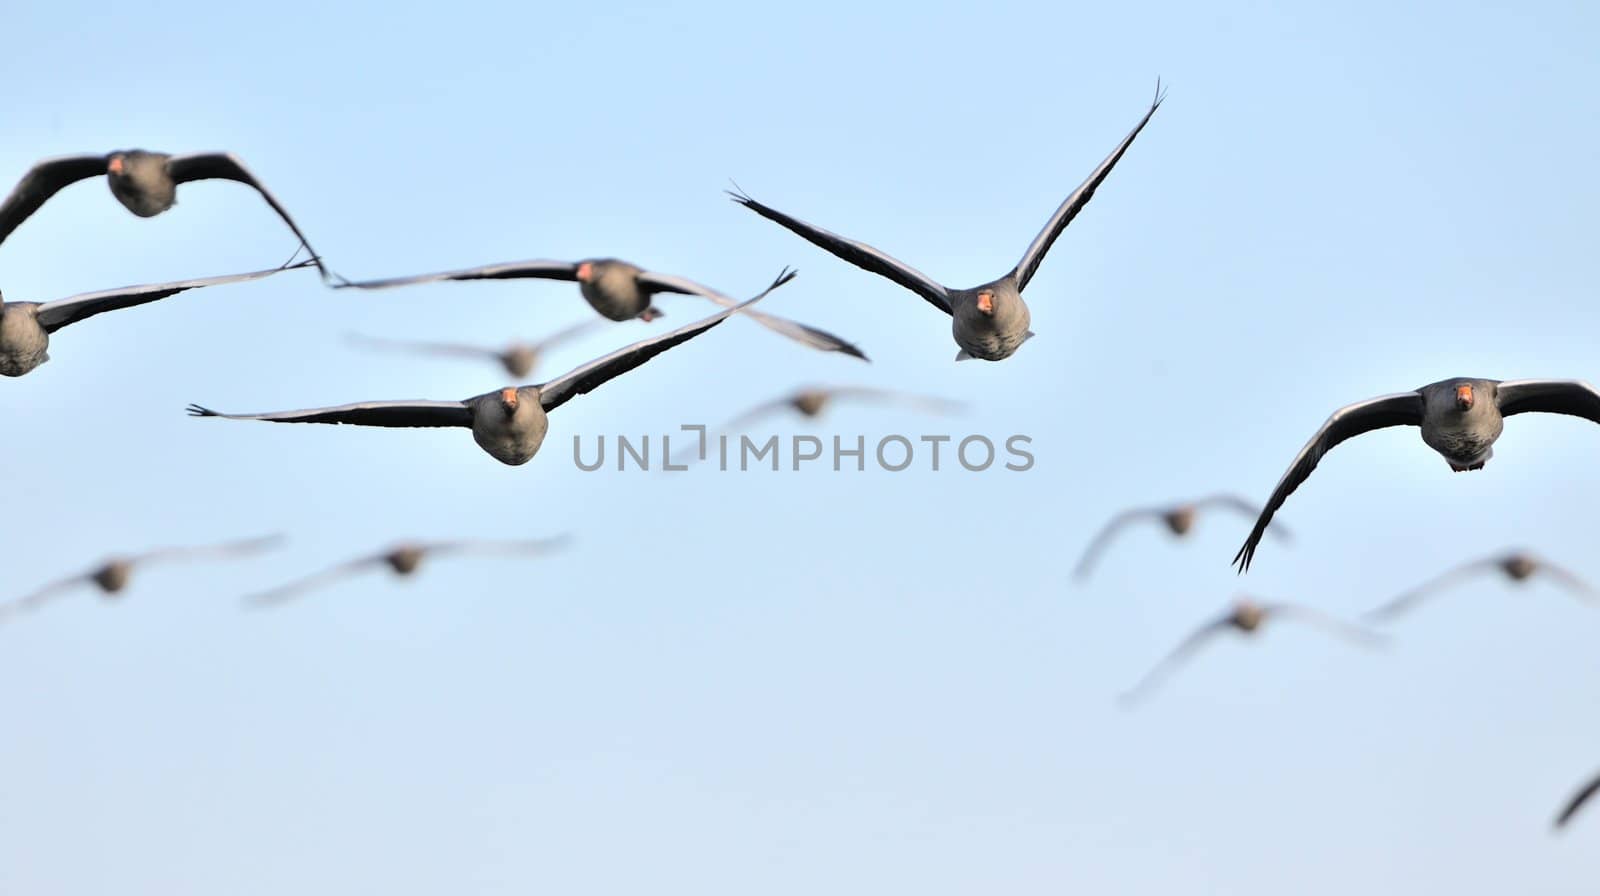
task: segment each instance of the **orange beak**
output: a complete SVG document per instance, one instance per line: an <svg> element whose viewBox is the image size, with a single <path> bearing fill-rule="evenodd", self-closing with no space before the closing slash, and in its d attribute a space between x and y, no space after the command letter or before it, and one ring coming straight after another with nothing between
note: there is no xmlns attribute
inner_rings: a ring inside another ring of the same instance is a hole
<svg viewBox="0 0 1600 896"><path fill-rule="evenodd" d="M985 291L979 293L977 297L977 307L980 312L987 315L991 315L994 313L993 304L993 292Z"/></svg>
<svg viewBox="0 0 1600 896"><path fill-rule="evenodd" d="M1464 410L1471 408L1474 402L1474 392L1473 387L1469 384L1462 384L1457 387L1456 400L1459 407Z"/></svg>
<svg viewBox="0 0 1600 896"><path fill-rule="evenodd" d="M115 175L122 175L124 168L124 159L120 156L115 156L109 160L108 167L108 173Z"/></svg>
<svg viewBox="0 0 1600 896"><path fill-rule="evenodd" d="M502 390L500 394L503 403L507 408L512 409L516 408L518 403L518 389L509 387Z"/></svg>
<svg viewBox="0 0 1600 896"><path fill-rule="evenodd" d="M584 262L579 264L576 270L576 277L581 282L586 282L592 277L592 264L589 262Z"/></svg>

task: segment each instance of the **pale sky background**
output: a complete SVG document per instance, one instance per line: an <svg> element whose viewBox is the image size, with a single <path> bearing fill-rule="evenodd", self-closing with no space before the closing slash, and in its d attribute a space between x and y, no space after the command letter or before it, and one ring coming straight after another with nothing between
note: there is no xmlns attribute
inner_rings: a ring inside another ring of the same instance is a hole
<svg viewBox="0 0 1600 896"><path fill-rule="evenodd" d="M496 367L353 351L342 334L496 341L545 334L593 314L566 283L447 284L381 293L328 292L308 272L185 295L62 330L39 371L0 384L3 588L9 597L116 552L284 531L287 547L249 562L145 569L115 605L86 590L0 630L0 892L21 894L548 893L1590 894L1600 873L1600 812L1553 837L1550 817L1600 762L1600 615L1546 584L1468 584L1395 626L1393 647L1374 656L1286 624L1251 643L1224 639L1133 712L1114 697L1241 589L1350 616L1461 560L1518 544L1600 577L1592 536L1600 429L1574 418L1516 418L1485 472L1457 476L1409 430L1384 431L1338 448L1283 510L1296 544L1267 543L1243 582L1227 565L1249 522L1215 516L1183 541L1131 530L1081 588L1070 568L1100 523L1123 507L1234 489L1262 500L1305 439L1337 405L1454 376L1597 378L1600 12L1588 2L1485 6L1360 3L1294 13L1269 4L698 5L166 4L158 16L74 1L8 10L0 178L8 185L40 157L121 148L236 151L277 194L337 271L370 278L526 258L616 255L748 296L790 263L801 276L763 305L858 341L874 364L814 353L737 320L558 410L544 452L523 468L496 464L465 434L189 420L186 402L253 412L376 399L464 397L508 384ZM842 406L816 425L776 421L767 432L1031 435L1031 472L580 473L571 462L572 435L655 434L718 420L814 380L909 389L972 403L957 421ZM66 190L0 246L0 288L14 301L269 267L295 242L257 197L235 184L189 184L170 213L141 221L92 181ZM855 269L725 199L730 177L766 203L889 252L957 287L1007 271L1058 203L1142 115L1159 75L1169 100L1043 265L1027 294L1038 335L1007 362L954 364L948 319L894 284ZM441 560L408 582L373 573L274 612L245 612L238 597L403 538L561 534L576 541L556 558ZM537 379L710 311L709 303L668 296L664 322L616 324L560 351Z"/></svg>

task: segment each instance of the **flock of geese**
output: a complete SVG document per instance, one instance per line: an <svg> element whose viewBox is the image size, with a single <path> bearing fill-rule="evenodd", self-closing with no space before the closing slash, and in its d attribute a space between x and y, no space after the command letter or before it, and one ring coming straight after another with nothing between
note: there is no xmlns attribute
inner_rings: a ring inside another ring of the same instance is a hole
<svg viewBox="0 0 1600 896"><path fill-rule="evenodd" d="M79 181L104 176L114 197L136 216L151 217L173 208L179 185L202 180L229 180L253 188L300 241L294 257L276 269L105 290L44 302L0 302L0 375L22 377L49 360L50 338L61 329L107 312L128 309L189 291L242 283L313 266L332 289L380 290L441 281L536 279L575 282L583 298L606 321L653 321L664 316L657 297L678 294L708 300L721 309L697 321L624 347L542 383L510 386L458 400L372 401L302 410L239 414L190 405L193 416L286 423L316 423L405 428L452 427L470 429L479 448L506 465L524 465L540 451L554 409L739 315L808 348L868 360L859 346L834 334L751 307L796 276L787 268L761 292L743 302L687 278L654 272L615 258L523 261L356 282L332 272L285 209L236 155L221 152L183 155L127 150L42 160L26 173L0 206L0 244L59 191ZM1288 538L1273 516L1334 446L1370 431L1402 425L1419 427L1422 439L1457 472L1483 469L1509 415L1537 412L1573 415L1600 423L1600 392L1582 380L1498 380L1460 377L1347 405L1333 412L1293 459L1263 507L1231 494L1171 506L1133 509L1114 517L1092 541L1074 572L1085 579L1119 532L1140 520L1158 521L1179 538L1191 530L1200 514L1222 509L1256 518L1234 561L1240 573L1247 571L1266 534ZM1160 87L1141 120L1054 213L1009 272L971 288L949 288L872 246L831 232L770 207L736 189L733 201L854 266L889 279L950 316L957 360L1005 361L1034 335L1023 293L1054 242L1084 208L1159 108L1165 96ZM415 573L428 556L474 553L544 554L562 548L564 538L521 541L470 541L397 544L245 599L252 606L273 606L344 577L385 566L400 577ZM1300 606L1243 599L1185 639L1122 699L1135 701L1216 635L1229 631L1252 635L1270 620L1295 619L1356 643L1371 646L1381 639L1373 630ZM280 540L272 536L201 547L172 548L113 558L0 606L0 619L30 611L84 584L114 596L127 586L135 568L170 561L224 559L266 551ZM1518 583L1541 574L1586 600L1597 593L1574 574L1523 550L1469 562L1368 611L1367 622L1389 621L1446 587L1471 575L1497 572ZM594 320L538 340L495 347L350 338L365 347L491 361L518 380L530 376L545 351L601 324ZM786 408L814 418L833 400L893 401L936 413L954 408L953 403L866 387L810 387L773 400L728 423L729 428ZM1561 827L1600 790L1600 776L1576 792L1555 819Z"/></svg>

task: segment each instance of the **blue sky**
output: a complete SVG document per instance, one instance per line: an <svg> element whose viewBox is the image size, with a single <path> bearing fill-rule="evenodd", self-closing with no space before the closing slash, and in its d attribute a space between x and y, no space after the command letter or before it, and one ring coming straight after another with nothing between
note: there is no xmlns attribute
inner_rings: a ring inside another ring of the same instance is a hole
<svg viewBox="0 0 1600 896"><path fill-rule="evenodd" d="M1262 500L1298 448L1335 406L1451 376L1596 378L1597 19L1593 5L1352 4L1299 12L1270 4L677 6L288 4L248 11L182 2L139 17L66 1L11 10L0 78L12 85L0 171L8 184L41 156L122 148L236 151L284 202L335 269L356 278L525 258L615 256L750 295L788 264L801 274L762 308L834 330L867 349L873 365L807 351L737 320L558 410L544 452L520 469L495 464L466 435L189 420L186 402L248 412L387 398L461 398L507 384L497 368L354 351L343 334L484 341L539 337L592 314L567 284L448 284L369 294L325 291L307 273L181 296L65 329L39 371L1 384L4 590L18 593L117 551L284 531L288 547L247 563L146 569L115 605L83 592L1 631L0 890L19 893L788 893L1591 892L1600 817L1552 838L1549 817L1600 761L1598 614L1544 584L1472 583L1396 625L1393 648L1372 656L1286 625L1253 642L1218 643L1136 712L1113 698L1241 589L1352 615L1466 557L1523 544L1596 577L1589 520L1600 431L1578 419L1518 417L1485 472L1457 476L1410 431L1386 431L1340 447L1282 511L1297 543L1265 546L1243 582L1227 566L1248 521L1204 518L1189 541L1130 531L1082 588L1070 568L1103 519L1124 507L1233 489ZM766 430L834 435L1029 435L1031 471L580 473L569 456L572 436L657 434L712 423L809 381L860 383L948 396L972 406L957 420L840 406L815 425L777 421ZM190 184L171 213L141 221L92 182L64 191L0 247L0 288L14 301L272 266L294 242L250 192L230 184ZM977 284L1010 268L1055 206L1142 115L1158 75L1172 88L1166 105L1045 262L1027 292L1037 336L1006 362L954 364L948 319L894 284L856 270L725 200L730 178L773 207L878 246L952 286ZM275 612L244 612L237 597L402 538L561 534L574 546L554 558L441 560L410 581L358 578ZM546 376L712 308L669 297L665 322L606 327L552 356Z"/></svg>

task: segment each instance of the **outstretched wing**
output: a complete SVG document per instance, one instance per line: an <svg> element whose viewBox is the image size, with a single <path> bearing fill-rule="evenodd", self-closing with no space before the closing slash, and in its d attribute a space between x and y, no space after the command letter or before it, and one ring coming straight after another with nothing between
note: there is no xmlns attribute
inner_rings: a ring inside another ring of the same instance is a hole
<svg viewBox="0 0 1600 896"><path fill-rule="evenodd" d="M1159 518L1161 514L1160 510L1149 508L1136 508L1117 514L1106 523L1092 540L1081 557L1074 571L1074 578L1080 581L1086 580L1090 573L1094 564L1117 534L1130 523L1147 518Z"/></svg>
<svg viewBox="0 0 1600 896"><path fill-rule="evenodd" d="M864 360L869 360L858 347L829 332L788 319L750 310L744 315L765 327L800 343L819 350L846 354ZM736 305L736 300L685 278L645 271L638 278L641 283L652 291L698 295L724 307Z"/></svg>
<svg viewBox="0 0 1600 896"><path fill-rule="evenodd" d="M279 216L297 237L319 271L325 278L331 275L316 251L287 211L234 154L223 152L208 152L169 157L166 163L167 172L176 184L207 179L222 179L244 184L255 190Z"/></svg>
<svg viewBox="0 0 1600 896"><path fill-rule="evenodd" d="M487 539L437 542L424 545L423 549L430 554L472 553L483 554L526 554L537 555L555 552L566 547L572 541L566 534L540 539L497 540Z"/></svg>
<svg viewBox="0 0 1600 896"><path fill-rule="evenodd" d="M571 340L604 324L602 320L594 318L590 318L557 331L538 340L532 344L533 349L541 351L547 350L557 345Z"/></svg>
<svg viewBox="0 0 1600 896"><path fill-rule="evenodd" d="M187 290L261 279L281 272L307 266L308 262L286 268L277 268L242 274L130 287L88 293L41 304L37 312L37 320L45 330L52 333L64 327L101 313L128 308L156 301Z"/></svg>
<svg viewBox="0 0 1600 896"><path fill-rule="evenodd" d="M337 288L383 289L430 282L508 279L549 279L575 282L577 278L577 263L551 260L528 260L487 265L471 268L408 276L337 284Z"/></svg>
<svg viewBox="0 0 1600 896"><path fill-rule="evenodd" d="M133 563L143 563L245 556L262 552L283 543L283 535L276 534L205 546L165 548L150 551L130 558Z"/></svg>
<svg viewBox="0 0 1600 896"><path fill-rule="evenodd" d="M914 292L947 314L952 312L946 289L935 281L908 265L867 244L851 240L806 223L762 204L742 193L728 191L734 201L781 225L817 246L858 267L886 278Z"/></svg>
<svg viewBox="0 0 1600 896"><path fill-rule="evenodd" d="M74 155L43 160L35 165L16 185L0 207L0 242L4 241L18 226L35 212L58 191L78 181L107 173L107 163L105 155Z"/></svg>
<svg viewBox="0 0 1600 896"><path fill-rule="evenodd" d="M347 334L347 341L357 345L386 350L428 354L451 357L467 357L479 359L495 359L499 357L499 351L491 348L466 344L403 340L395 340L365 336L358 334Z"/></svg>
<svg viewBox="0 0 1600 896"><path fill-rule="evenodd" d="M636 368L652 358L720 324L733 314L760 300L773 290L792 280L795 274L785 269L768 289L751 299L696 322L654 338L633 344L582 366L540 386L541 404L546 412L551 411L577 395L584 394L615 377Z"/></svg>
<svg viewBox="0 0 1600 896"><path fill-rule="evenodd" d="M1494 568L1500 563L1498 556L1474 560L1451 569L1399 595L1388 602L1363 614L1364 618L1375 621L1388 621L1415 607L1425 599L1447 586Z"/></svg>
<svg viewBox="0 0 1600 896"><path fill-rule="evenodd" d="M1529 380L1504 381L1497 385L1497 402L1503 416L1532 412L1554 413L1575 416L1600 423L1600 392L1586 382L1579 380Z"/></svg>
<svg viewBox="0 0 1600 896"><path fill-rule="evenodd" d="M355 559L321 571L270 590L245 597L244 601L247 605L255 607L266 607L284 603L298 596L305 591L348 576L383 560L382 554Z"/></svg>
<svg viewBox="0 0 1600 896"><path fill-rule="evenodd" d="M1275 603L1262 605L1261 610L1265 616L1273 618L1291 618L1319 629L1326 633L1361 647L1372 648L1384 645L1387 641L1383 636L1370 630L1344 621L1314 609L1296 604Z"/></svg>
<svg viewBox="0 0 1600 896"><path fill-rule="evenodd" d="M20 598L15 599L0 606L0 622L22 613L34 611L45 603L78 585L88 581L92 574L84 574L80 573L48 584Z"/></svg>
<svg viewBox="0 0 1600 896"><path fill-rule="evenodd" d="M1541 558L1537 562L1537 571L1561 585L1579 599L1586 603L1595 603L1597 596L1596 589L1585 580L1563 567L1558 566Z"/></svg>
<svg viewBox="0 0 1600 896"><path fill-rule="evenodd" d="M840 386L825 389L833 399L839 400L900 406L930 414L958 414L967 408L963 403L936 397L862 386Z"/></svg>
<svg viewBox="0 0 1600 896"><path fill-rule="evenodd" d="M1190 635L1173 650L1142 679L1119 698L1121 704L1130 705L1142 698L1175 669L1187 660L1216 634L1230 628L1230 616L1224 616L1202 627Z"/></svg>
<svg viewBox="0 0 1600 896"><path fill-rule="evenodd" d="M1307 479L1325 453L1347 439L1378 429L1402 425L1421 425L1423 413L1423 402L1420 393L1413 391L1384 396L1349 405L1334 412L1297 455L1277 485L1249 535L1234 559L1241 573L1247 571L1256 550L1274 514L1301 483Z"/></svg>
<svg viewBox="0 0 1600 896"><path fill-rule="evenodd" d="M383 427L472 427L472 411L464 402L434 401L390 401L386 402L368 402L313 409L253 414L226 414L197 405L190 405L187 409L190 416L256 420L272 422L342 424Z"/></svg>
<svg viewBox="0 0 1600 896"><path fill-rule="evenodd" d="M1054 242L1074 218L1088 203L1098 188L1125 153L1164 100L1165 94L1158 82L1154 101L1146 114L1136 126L1087 178L1059 207L1025 252L1012 274L1019 291L1024 290Z"/></svg>

